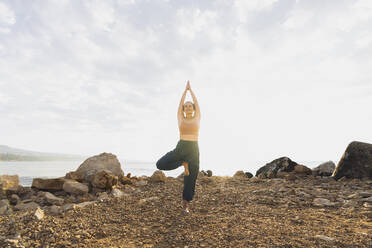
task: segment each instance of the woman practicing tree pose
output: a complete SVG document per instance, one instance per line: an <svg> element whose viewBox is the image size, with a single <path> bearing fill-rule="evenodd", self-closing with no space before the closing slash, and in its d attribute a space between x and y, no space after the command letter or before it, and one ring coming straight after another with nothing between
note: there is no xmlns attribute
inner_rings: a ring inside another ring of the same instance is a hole
<svg viewBox="0 0 372 248"><path fill-rule="evenodd" d="M167 153L157 161L156 165L159 170L172 170L177 168L182 165L184 166L184 178L183 201L184 212L189 213L188 203L193 199L196 181L199 171L199 157L198 136L200 124L200 109L196 98L192 90L191 90L189 81L188 80L186 88L182 96L178 109L178 123L180 134L180 139L175 149ZM189 90L194 103L189 101L185 103L184 102L186 96L187 90Z"/></svg>

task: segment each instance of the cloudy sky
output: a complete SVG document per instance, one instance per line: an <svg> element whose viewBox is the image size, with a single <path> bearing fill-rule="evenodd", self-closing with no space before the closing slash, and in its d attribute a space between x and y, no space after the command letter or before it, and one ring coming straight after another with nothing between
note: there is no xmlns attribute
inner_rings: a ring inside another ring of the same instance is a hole
<svg viewBox="0 0 372 248"><path fill-rule="evenodd" d="M31 150L94 155L103 152L111 152L123 159L155 161L175 146L179 138L176 115L179 101L188 79L199 101L202 116L199 140L201 169L245 169L253 172L265 163L282 156L287 156L296 161L338 161L350 141L357 140L372 143L372 0L218 0L214 1L186 0L107 0L103 1L63 0L0 0L0 144Z"/></svg>

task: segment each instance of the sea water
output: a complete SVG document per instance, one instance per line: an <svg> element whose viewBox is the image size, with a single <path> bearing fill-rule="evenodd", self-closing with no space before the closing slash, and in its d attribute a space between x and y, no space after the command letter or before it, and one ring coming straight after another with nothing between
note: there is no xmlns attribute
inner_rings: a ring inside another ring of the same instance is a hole
<svg viewBox="0 0 372 248"><path fill-rule="evenodd" d="M26 161L0 161L0 175L6 174L11 175L19 174L20 180L20 184L24 186L31 186L33 178L53 178L65 176L65 174L71 171L75 171L83 161L80 161ZM155 162L131 162L123 160L119 160L125 175L130 172L132 176L151 176L157 168L156 167ZM210 169L213 171L213 175L224 176L231 176L238 170L248 171L254 174L262 166L267 163L262 162L250 163L251 167L247 166L242 167L237 165L223 166L214 166L213 168L201 167L200 170L205 170ZM179 168L169 171L164 171L166 176L177 177L183 172L183 168L181 165ZM325 161L307 161L301 162L301 161L297 163L304 164L310 168L314 167Z"/></svg>

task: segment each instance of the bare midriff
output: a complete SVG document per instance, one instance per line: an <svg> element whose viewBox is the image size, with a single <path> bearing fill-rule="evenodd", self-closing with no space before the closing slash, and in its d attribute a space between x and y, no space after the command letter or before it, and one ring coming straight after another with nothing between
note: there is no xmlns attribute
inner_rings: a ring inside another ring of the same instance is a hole
<svg viewBox="0 0 372 248"><path fill-rule="evenodd" d="M194 141L198 141L198 135L186 134L180 134L180 138L181 140Z"/></svg>

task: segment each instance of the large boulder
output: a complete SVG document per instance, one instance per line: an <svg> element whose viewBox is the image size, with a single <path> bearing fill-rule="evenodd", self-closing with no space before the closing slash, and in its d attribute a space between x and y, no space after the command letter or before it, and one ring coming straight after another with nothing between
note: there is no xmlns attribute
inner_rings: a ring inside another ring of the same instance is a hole
<svg viewBox="0 0 372 248"><path fill-rule="evenodd" d="M367 178L372 179L372 144L365 143L354 141L349 144L341 159L337 165L332 175L333 178L337 180L343 177L350 178Z"/></svg>
<svg viewBox="0 0 372 248"><path fill-rule="evenodd" d="M112 187L118 183L118 176L115 175L110 172L111 171L105 170L104 170L97 172L93 177L93 178L91 182L92 186L96 188L107 189L112 189Z"/></svg>
<svg viewBox="0 0 372 248"><path fill-rule="evenodd" d="M91 157L87 159L81 164L77 170L77 172L81 173L84 175L84 179L90 183L93 179L94 175L101 171L105 170L108 171L119 178L124 175L124 173L121 168L120 162L118 160L116 156L110 153L103 153L98 155Z"/></svg>
<svg viewBox="0 0 372 248"><path fill-rule="evenodd" d="M298 164L287 157L283 157L276 159L260 168L256 173L256 177L260 174L262 174L267 177L275 177L278 172L290 172L294 170L296 165L298 165Z"/></svg>
<svg viewBox="0 0 372 248"><path fill-rule="evenodd" d="M312 169L312 174L315 176L331 176L335 168L336 167L334 162L332 161L327 161L329 162L325 162Z"/></svg>
<svg viewBox="0 0 372 248"><path fill-rule="evenodd" d="M50 179L38 178L34 178L32 183L32 187L42 190L45 190L58 191L63 189L64 179L65 178L56 178Z"/></svg>
<svg viewBox="0 0 372 248"><path fill-rule="evenodd" d="M66 180L63 185L63 190L68 193L75 195L83 195L89 192L89 187L86 185L73 180Z"/></svg>
<svg viewBox="0 0 372 248"><path fill-rule="evenodd" d="M13 187L17 187L19 184L19 176L17 175L0 175L0 189L4 190L4 191L8 189Z"/></svg>

